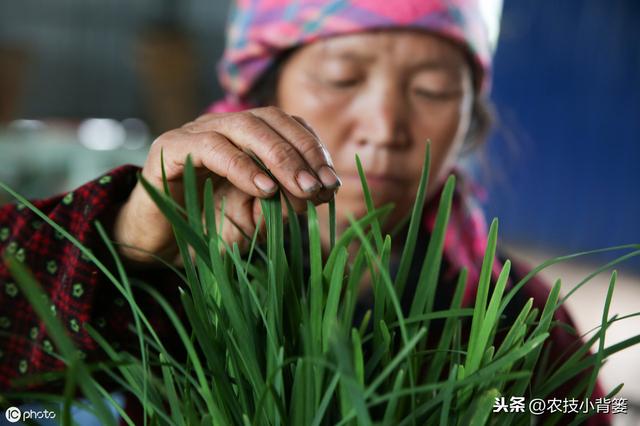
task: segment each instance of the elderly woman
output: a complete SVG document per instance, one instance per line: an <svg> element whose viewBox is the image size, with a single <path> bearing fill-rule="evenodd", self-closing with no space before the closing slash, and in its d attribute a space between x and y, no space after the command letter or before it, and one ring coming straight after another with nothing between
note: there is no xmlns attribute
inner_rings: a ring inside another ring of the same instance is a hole
<svg viewBox="0 0 640 426"><path fill-rule="evenodd" d="M227 47L218 72L227 96L213 105L207 113L180 128L164 133L153 143L141 174L154 185L161 186L161 153L163 157L172 196L181 201L185 157L190 153L200 178L213 177L217 197L226 199L223 239L241 244L256 228L260 215L260 200L281 189L298 211L303 211L308 200L320 205L336 197L338 231L348 226L348 214L362 216L366 209L354 158L360 155L376 206L393 203L396 207L387 223L390 228L407 215L414 201L427 144L431 140L431 174L422 232L426 237L434 223L436 195L463 152L484 140L489 123L486 105L491 67L491 47L488 25L475 0L347 0L325 1L239 0L229 28ZM136 179L137 167L124 166L65 195L35 204L100 256L103 249L92 223L96 219L106 223L132 273L159 283L167 297L176 298L177 291L157 257L179 264L178 251L170 226ZM0 250L23 259L50 294L60 319L69 325L76 344L92 356L97 347L79 324L92 322L112 341L126 344L128 316L111 286L90 262L80 256L77 248L37 220L34 214L19 206L3 206L0 215ZM25 299L17 291L6 268L0 265L0 315L4 329L0 339L0 387L6 388L12 378L62 367L41 348L51 346L43 327ZM482 214L474 205L469 183L458 184L446 241L439 295L443 296L462 267L470 269L464 303L473 301L487 231ZM579 340L556 327L548 344L562 351ZM523 300L534 296L536 306L543 306L548 288L535 280L525 290ZM555 319L572 324L565 311L560 308ZM322 244L329 245L328 229L322 229ZM269 169L270 175L257 165L256 157ZM321 206L320 215L326 217L329 210ZM515 276L527 272L516 266ZM158 330L164 329L158 314ZM599 387L592 397L602 396Z"/></svg>

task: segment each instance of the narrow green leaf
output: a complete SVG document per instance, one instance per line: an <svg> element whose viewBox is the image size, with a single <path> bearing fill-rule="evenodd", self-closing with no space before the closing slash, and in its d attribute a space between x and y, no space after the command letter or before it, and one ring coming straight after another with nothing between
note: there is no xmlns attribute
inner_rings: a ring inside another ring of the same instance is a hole
<svg viewBox="0 0 640 426"><path fill-rule="evenodd" d="M404 377L404 370L400 369L397 374L392 389L385 411L383 421L383 425L388 426L393 426L394 424L397 409L400 396L397 392L400 390L403 383Z"/></svg>
<svg viewBox="0 0 640 426"><path fill-rule="evenodd" d="M328 350L331 337L333 332L340 332L338 325L338 311L341 293L345 267L348 259L348 253L346 249L343 249L337 260L333 275L330 283L329 290L325 306L322 324L323 353Z"/></svg>
<svg viewBox="0 0 640 426"><path fill-rule="evenodd" d="M450 372L448 382L447 380L448 385L444 388L442 397L443 399L443 404L441 409L440 424L442 426L446 426L450 424L449 418L450 414L451 403L453 396L453 384L455 383L457 376L457 370L458 366L454 365Z"/></svg>
<svg viewBox="0 0 640 426"><path fill-rule="evenodd" d="M358 173L360 178L366 205L368 212L373 212L375 209L372 196L366 180L366 176L360 159L358 155L355 156ZM372 231L378 252L382 250L383 242L381 227L379 220L375 219L372 223Z"/></svg>
<svg viewBox="0 0 640 426"><path fill-rule="evenodd" d="M490 336L491 332L497 325L498 318L497 313L506 284L509 276L511 263L507 260L504 265L498 279L486 312L481 321L481 325L478 331L477 337L474 342L469 344L469 351L465 365L466 374L472 373L477 370L480 366L481 361L486 348L491 343Z"/></svg>
<svg viewBox="0 0 640 426"><path fill-rule="evenodd" d="M473 413L470 417L470 423L467 423L471 426L483 426L486 424L489 417L491 413L496 399L501 393L496 389L490 389L480 396L476 401L474 405Z"/></svg>
<svg viewBox="0 0 640 426"><path fill-rule="evenodd" d="M199 236L202 236L202 211L200 207L198 191L198 186L196 180L195 171L191 157L191 155L188 155L185 162L184 172L183 176L184 188L185 205L191 227Z"/></svg>
<svg viewBox="0 0 640 426"><path fill-rule="evenodd" d="M413 258L418 234L420 229L423 225L422 220L429 174L430 162L431 142L427 140L427 146L418 188L409 224L409 227L402 253L398 271L394 284L399 298L402 298Z"/></svg>
<svg viewBox="0 0 640 426"><path fill-rule="evenodd" d="M314 354L320 355L322 351L322 343L321 339L322 333L322 308L324 304L324 288L322 269L322 255L320 233L316 209L309 201L308 204L308 229L309 233L310 267L310 298L310 328L312 349Z"/></svg>
<svg viewBox="0 0 640 426"><path fill-rule="evenodd" d="M455 329L455 323L459 321L459 316L452 316L447 318L443 327L434 358L427 373L426 382L428 383L437 381L440 377L442 371L446 361L449 356L447 351L450 347ZM452 299L450 310L454 312L462 306L462 300L466 286L468 273L466 268L463 268L459 274L454 295Z"/></svg>
<svg viewBox="0 0 640 426"><path fill-rule="evenodd" d="M410 308L409 317L431 311L435 297L435 292L439 275L446 231L450 215L455 185L455 178L452 174L447 180L441 196L434 227L423 263L415 294ZM416 324L411 327L412 333L420 326ZM425 321L425 326L428 330L429 321Z"/></svg>
<svg viewBox="0 0 640 426"><path fill-rule="evenodd" d="M474 313L471 324L471 329L468 348L476 348L485 315L490 282L493 269L497 242L498 222L495 218L491 224L489 232L485 254L483 261L479 280L477 293L475 302ZM469 367L477 355L474 353L469 353L465 363L465 369Z"/></svg>

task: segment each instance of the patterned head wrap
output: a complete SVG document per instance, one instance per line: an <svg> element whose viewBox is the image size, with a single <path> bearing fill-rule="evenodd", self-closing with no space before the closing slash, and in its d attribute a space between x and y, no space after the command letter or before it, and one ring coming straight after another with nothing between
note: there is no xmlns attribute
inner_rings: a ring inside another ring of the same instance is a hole
<svg viewBox="0 0 640 426"><path fill-rule="evenodd" d="M237 0L232 10L228 29L226 50L219 66L219 79L227 95L227 102L242 103L254 84L273 63L282 51L326 37L375 29L396 28L409 28L431 32L453 40L466 48L471 55L476 69L480 72L479 89L483 91L488 90L491 60L497 27L501 0ZM494 5L493 11L487 12L487 4Z"/></svg>

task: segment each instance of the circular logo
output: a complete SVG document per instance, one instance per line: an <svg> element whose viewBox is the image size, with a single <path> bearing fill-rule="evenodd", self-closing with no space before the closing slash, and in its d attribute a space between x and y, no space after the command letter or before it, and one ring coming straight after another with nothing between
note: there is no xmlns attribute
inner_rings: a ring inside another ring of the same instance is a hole
<svg viewBox="0 0 640 426"><path fill-rule="evenodd" d="M5 416L8 422L13 423L20 421L21 417L21 410L17 407L10 407L5 411Z"/></svg>

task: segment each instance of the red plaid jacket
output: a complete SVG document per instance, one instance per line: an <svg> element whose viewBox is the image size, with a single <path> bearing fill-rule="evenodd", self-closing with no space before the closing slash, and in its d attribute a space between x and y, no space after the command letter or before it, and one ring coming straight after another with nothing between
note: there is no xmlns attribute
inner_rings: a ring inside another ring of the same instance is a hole
<svg viewBox="0 0 640 426"><path fill-rule="evenodd" d="M13 256L25 264L48 293L57 316L66 326L75 344L90 359L101 357L97 345L82 327L87 322L100 331L103 336L115 346L125 349L130 342L136 342L128 327L132 319L130 311L116 289L78 249L26 207L18 204L10 204L0 208L0 254ZM50 354L54 349L42 324L13 280L4 262L0 262L0 392L12 389L12 380L29 374L60 370L65 366ZM94 225L94 221L109 222L119 205L125 201L136 182L137 167L123 166L62 196L34 202L35 206L68 231L109 266L110 261ZM138 303L145 308L148 316L161 335L171 333L172 328L156 304L142 294L138 296ZM556 354L581 343L580 339L556 326L546 344L554 346ZM145 281L156 284L168 299L177 301L177 287L168 283L165 271L144 271ZM534 306L542 308L549 290L543 283L534 282L523 288L522 299L534 298ZM610 416L598 414L587 422L591 425L610 425ZM555 319L573 326L573 321L562 307L556 312ZM591 399L605 396L601 386L597 386ZM514 265L514 274L523 276L527 269ZM560 390L554 397L562 397Z"/></svg>

